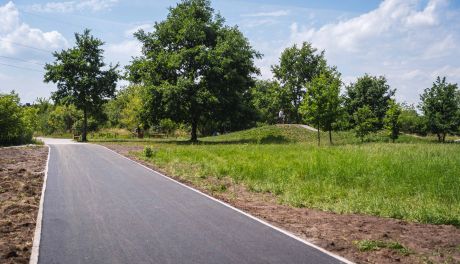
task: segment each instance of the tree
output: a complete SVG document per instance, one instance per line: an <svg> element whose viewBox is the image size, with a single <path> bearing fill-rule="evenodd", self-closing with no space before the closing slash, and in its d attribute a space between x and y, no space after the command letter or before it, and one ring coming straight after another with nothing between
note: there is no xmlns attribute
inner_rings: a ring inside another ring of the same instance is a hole
<svg viewBox="0 0 460 264"><path fill-rule="evenodd" d="M252 99L252 103L257 112L258 116L258 121L268 124L276 124L279 120L278 114L280 110L288 109L290 103L288 95L285 89L282 89L277 81L259 80L253 88L251 88Z"/></svg>
<svg viewBox="0 0 460 264"><path fill-rule="evenodd" d="M76 33L75 36L76 43L75 47L59 52L54 52L55 61L51 64L45 64L44 82L52 82L57 84L57 91L52 94L53 100L58 103L69 104L73 104L79 109L83 111L82 141L87 141L87 133L88 115L92 113L100 112L102 106L106 99L114 96L117 81L119 77L117 69L118 65L105 67L107 66L103 61L103 50L101 47L104 43L100 40L92 36L89 29L85 29L83 34Z"/></svg>
<svg viewBox="0 0 460 264"><path fill-rule="evenodd" d="M82 111L77 109L73 104L69 104L65 105L55 105L53 110L49 112L47 122L52 131L50 132L57 132L62 133L71 132L72 128L73 128L75 123L82 119L83 114Z"/></svg>
<svg viewBox="0 0 460 264"><path fill-rule="evenodd" d="M400 128L401 131L405 133L424 135L428 134L427 133L427 126L426 121L424 116L421 116L413 105L402 104L401 109L401 113L399 118L401 127Z"/></svg>
<svg viewBox="0 0 460 264"><path fill-rule="evenodd" d="M427 119L428 127L432 133L436 134L439 142L445 142L445 138L448 133L454 133L458 128L460 122L459 118L460 106L460 92L456 84L447 83L445 77L441 78L437 77L431 88L426 88L421 96L421 103L420 107Z"/></svg>
<svg viewBox="0 0 460 264"><path fill-rule="evenodd" d="M365 137L373 131L374 131L374 127L376 122L378 122L377 118L374 115L372 111L369 106L366 105L362 107L357 109L353 116L355 125L354 129L357 137L361 139L361 142L363 142Z"/></svg>
<svg viewBox="0 0 460 264"><path fill-rule="evenodd" d="M330 144L332 144L332 133L333 127L339 116L341 111L341 106L340 89L341 85L340 74L333 68L326 70L313 78L307 87L307 91L299 111L304 115L306 122L314 124L318 130L318 145L320 145L320 129L328 131Z"/></svg>
<svg viewBox="0 0 460 264"><path fill-rule="evenodd" d="M9 94L0 94L0 145L8 145L21 144L28 143L32 141L33 129L30 124L33 122L34 117L29 115L33 112L25 112L24 108L20 104L20 100L18 94L12 92Z"/></svg>
<svg viewBox="0 0 460 264"><path fill-rule="evenodd" d="M299 49L296 44L284 50L281 55L279 65L272 66L272 71L275 77L280 83L283 88L288 92L291 104L289 108L285 110L291 120L297 123L301 123L301 116L299 112L299 108L305 94L307 84L317 75L321 72L322 64L324 61L324 51L320 52L309 43L304 42Z"/></svg>
<svg viewBox="0 0 460 264"><path fill-rule="evenodd" d="M386 113L386 116L384 120L385 126L389 133L389 136L394 144L395 140L399 137L399 132L401 124L400 122L401 108L393 99L389 103L389 107Z"/></svg>
<svg viewBox="0 0 460 264"><path fill-rule="evenodd" d="M250 46L248 41L236 27L225 26L223 18L214 12L208 0L183 0L170 10L166 20L155 24L153 32L149 33L139 30L134 36L143 44L142 56L135 58L128 68L131 82L144 84L150 89L147 101L150 125L158 124L160 120L168 118L177 123L183 123L191 126L191 141L196 141L199 124L204 125L208 122L214 122L222 129L232 129L246 126L247 122L251 121L251 117L246 115L253 110L250 106L249 88L255 84L252 75L259 73L252 60L261 56Z"/></svg>
<svg viewBox="0 0 460 264"><path fill-rule="evenodd" d="M377 120L373 129L374 131L383 128L383 122L386 112L389 107L389 100L395 95L395 90L392 90L388 84L386 78L383 76L377 77L366 74L362 77L358 78L358 80L346 87L344 102L345 100L345 107L350 117L353 117L355 112L359 109L367 105ZM353 118L350 122L352 126L356 125Z"/></svg>

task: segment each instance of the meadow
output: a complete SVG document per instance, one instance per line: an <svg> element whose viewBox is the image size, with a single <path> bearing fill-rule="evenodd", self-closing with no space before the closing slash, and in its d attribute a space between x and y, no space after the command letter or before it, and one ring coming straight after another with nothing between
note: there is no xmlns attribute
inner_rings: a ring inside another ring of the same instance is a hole
<svg viewBox="0 0 460 264"><path fill-rule="evenodd" d="M434 142L434 138L420 138L403 134L396 144L390 143L384 133L379 133L369 138L368 142L360 143L351 132L343 132L333 133L335 144L330 146L325 132L322 147L316 145L316 133L299 127L287 126L268 126L219 136L204 138L197 144L192 144L187 141L178 139L148 140L140 142L127 142L119 144L138 144L151 147L154 153L148 158L141 152L136 152L137 156L151 162L168 173L194 182L212 177L221 179L225 177L238 184L243 184L250 190L256 192L267 192L275 194L279 202L297 207L306 207L341 213L357 213L408 220L423 223L460 225L460 144L439 144ZM216 189L225 191L225 186Z"/></svg>

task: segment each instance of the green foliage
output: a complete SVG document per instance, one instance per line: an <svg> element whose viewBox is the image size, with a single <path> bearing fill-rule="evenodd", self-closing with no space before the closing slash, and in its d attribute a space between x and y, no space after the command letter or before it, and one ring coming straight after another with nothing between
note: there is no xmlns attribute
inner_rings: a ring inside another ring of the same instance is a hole
<svg viewBox="0 0 460 264"><path fill-rule="evenodd" d="M82 123L82 119L83 115L82 111L77 109L74 105L68 104L70 105L58 105L54 106L54 109L49 112L48 117L48 123L51 133L55 132L60 133L72 132L72 129L75 129L75 124L79 122ZM82 126L79 126L77 130L81 133Z"/></svg>
<svg viewBox="0 0 460 264"><path fill-rule="evenodd" d="M280 122L278 114L281 109L286 109L286 106L290 104L290 100L286 89L282 89L277 81L262 80L258 80L253 88L251 88L252 103L257 111L258 116L258 120L266 124L274 124Z"/></svg>
<svg viewBox="0 0 460 264"><path fill-rule="evenodd" d="M282 106L283 111L287 114L289 122L301 123L301 116L299 112L299 108L305 94L306 86L315 76L319 74L324 67L325 63L324 55L324 51L320 52L309 43L304 42L300 48L295 45L284 50L281 55L279 65L272 66L272 70L275 77L280 83L282 88L285 90L289 100L288 104L284 103Z"/></svg>
<svg viewBox="0 0 460 264"><path fill-rule="evenodd" d="M402 105L401 114L399 118L401 126L401 131L405 133L423 135L424 137L427 133L427 126L425 117L418 114L418 113L413 105Z"/></svg>
<svg viewBox="0 0 460 264"><path fill-rule="evenodd" d="M388 102L395 95L395 90L392 90L388 84L386 78L382 76L377 77L366 74L362 77L358 78L358 80L346 87L344 99L346 111L351 118L350 124L353 128L356 124L354 121L354 114L361 108L367 105L377 120L374 124L374 131L383 128L384 122L384 118L389 106Z"/></svg>
<svg viewBox="0 0 460 264"><path fill-rule="evenodd" d="M35 116L36 112L31 109L26 109L20 105L20 100L18 94L12 92L9 94L0 94L0 145L10 145L31 143L32 141L33 129L35 125Z"/></svg>
<svg viewBox="0 0 460 264"><path fill-rule="evenodd" d="M106 70L106 65L103 61L103 51L101 47L104 43L90 34L90 30L85 29L83 34L75 34L76 43L75 47L59 52L52 53L56 60L51 64L45 64L45 71L44 82L52 82L57 84L57 91L52 94L53 101L64 104L74 104L76 108L83 111L83 126L82 141L86 141L87 125L88 114L100 111L103 104L106 100L114 95L117 81L119 77L117 70L118 65L114 66L110 65Z"/></svg>
<svg viewBox="0 0 460 264"><path fill-rule="evenodd" d="M386 113L385 120L384 118L385 127L387 130L390 138L394 143L399 136L399 132L401 124L399 119L401 114L401 108L397 103L392 100L391 100L389 104L389 107Z"/></svg>
<svg viewBox="0 0 460 264"><path fill-rule="evenodd" d="M407 255L411 252L401 244L397 242L392 241L370 240L361 240L359 241L354 241L354 243L360 251L372 251L379 250L383 248L387 248L393 250L394 250L403 255Z"/></svg>
<svg viewBox="0 0 460 264"><path fill-rule="evenodd" d="M145 148L144 146L143 155L144 157L148 158L152 158L154 155L154 151L151 146L146 146Z"/></svg>
<svg viewBox="0 0 460 264"><path fill-rule="evenodd" d="M307 87L307 92L300 108L300 111L303 115L307 123L313 124L319 130L322 129L330 132L330 142L332 145L332 139L331 132L333 129L334 124L338 119L341 112L341 106L340 89L341 85L340 74L334 69L329 69L314 77ZM320 134L318 130L318 145L320 143Z"/></svg>
<svg viewBox="0 0 460 264"><path fill-rule="evenodd" d="M169 118L175 122L191 125L191 141L197 141L197 128L204 122L211 122L216 124L216 128L223 131L241 129L250 126L255 117L253 109L250 104L249 88L253 86L254 82L252 75L259 72L252 61L260 56L250 45L248 41L236 27L225 26L223 18L214 12L208 0L183 0L170 10L166 20L155 24L153 32L149 33L141 30L134 35L143 44L142 56L134 59L133 63L128 67L130 81L146 84L149 88L149 95L146 99L147 109L150 125L155 126L161 119Z"/></svg>
<svg viewBox="0 0 460 264"><path fill-rule="evenodd" d="M146 128L147 126L143 115L145 114L144 107L145 100L143 98L146 94L146 88L141 85L131 85L122 89L118 92L116 97L105 104L104 111L107 117L109 127L115 127L126 128L129 130L133 131L138 127L142 128Z"/></svg>
<svg viewBox="0 0 460 264"><path fill-rule="evenodd" d="M378 122L377 118L375 118L375 117L369 106L365 105L365 106L357 109L357 111L353 114L355 126L354 130L355 132L357 137L361 139L361 141L364 141L364 138L369 134L375 130L375 123Z"/></svg>
<svg viewBox="0 0 460 264"><path fill-rule="evenodd" d="M172 135L176 128L178 127L176 123L170 119L162 119L161 121L160 119L159 127L160 131L168 135Z"/></svg>
<svg viewBox="0 0 460 264"><path fill-rule="evenodd" d="M437 77L431 88L426 88L421 96L421 103L420 107L426 117L429 129L432 133L437 134L439 142L445 142L445 138L448 133L455 133L459 127L460 121L460 92L456 84L447 83L445 77L443 78Z"/></svg>

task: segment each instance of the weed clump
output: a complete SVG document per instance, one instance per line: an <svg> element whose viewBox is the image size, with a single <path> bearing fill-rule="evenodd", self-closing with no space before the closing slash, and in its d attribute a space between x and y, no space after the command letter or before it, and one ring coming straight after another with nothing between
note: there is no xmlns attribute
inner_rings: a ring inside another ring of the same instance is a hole
<svg viewBox="0 0 460 264"><path fill-rule="evenodd" d="M145 148L144 146L143 155L147 158L152 158L155 154L155 153L154 149L150 146L146 146Z"/></svg>

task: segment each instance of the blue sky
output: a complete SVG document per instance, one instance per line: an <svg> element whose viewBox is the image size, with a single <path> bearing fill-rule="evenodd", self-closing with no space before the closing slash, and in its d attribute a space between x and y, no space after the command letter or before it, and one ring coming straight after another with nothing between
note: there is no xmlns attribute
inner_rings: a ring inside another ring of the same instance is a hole
<svg viewBox="0 0 460 264"><path fill-rule="evenodd" d="M437 75L447 76L449 82L460 83L460 0L332 0L328 1L298 0L255 0L251 1L235 0L213 0L212 6L223 15L229 25L238 25L252 45L265 56L256 62L263 74L258 78L271 78L270 66L276 63L282 50L291 45L308 41L321 50L325 49L329 63L338 67L346 84L366 73L386 76L391 86L397 89L397 100L416 104L423 89L431 85ZM32 102L38 97L49 97L55 85L43 83L43 64L52 61L51 51L73 46L73 32L81 32L86 27L93 30L93 34L105 41L106 61L126 65L133 56L139 55L140 44L132 37L132 33L141 28L149 30L154 22L163 20L167 14L167 7L175 5L176 1L162 0L149 1L133 0L29 1L0 1L0 92L18 91L23 102Z"/></svg>

